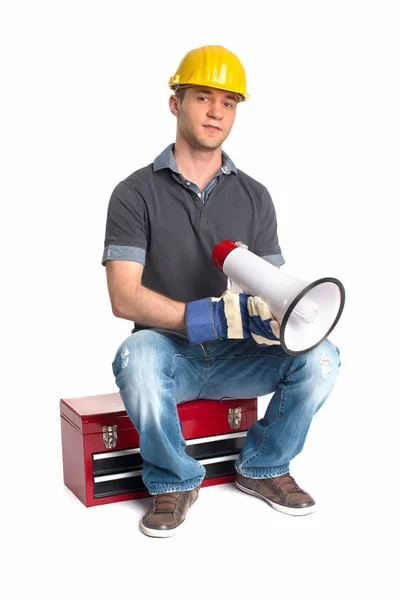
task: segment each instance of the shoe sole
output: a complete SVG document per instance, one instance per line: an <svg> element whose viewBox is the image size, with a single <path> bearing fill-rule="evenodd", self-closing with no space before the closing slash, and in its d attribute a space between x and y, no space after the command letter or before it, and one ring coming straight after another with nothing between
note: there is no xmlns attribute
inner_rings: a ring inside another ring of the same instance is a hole
<svg viewBox="0 0 400 600"><path fill-rule="evenodd" d="M143 523L140 524L140 528L143 533L148 536L151 537L165 538L172 537L175 535L177 530L184 524L185 520L176 527L172 529L164 530L151 529L143 525Z"/></svg>
<svg viewBox="0 0 400 600"><path fill-rule="evenodd" d="M165 538L172 537L176 534L176 531L182 527L186 520L186 518L178 525L172 529L159 530L146 527L141 521L140 528L143 533L148 536L151 537ZM198 498L198 494L197 496L190 506L189 509L194 505Z"/></svg>
<svg viewBox="0 0 400 600"><path fill-rule="evenodd" d="M309 507L293 508L278 504L270 500L261 494L246 487L241 485L236 480L236 486L242 491L250 495L252 495L261 499L268 503L272 508L280 512L293 516L304 516L313 513L315 510L315 504Z"/></svg>

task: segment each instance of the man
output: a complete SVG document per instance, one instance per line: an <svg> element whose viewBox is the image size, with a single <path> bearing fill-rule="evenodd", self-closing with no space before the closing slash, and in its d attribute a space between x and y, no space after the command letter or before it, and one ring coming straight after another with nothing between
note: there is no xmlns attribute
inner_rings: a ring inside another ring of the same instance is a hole
<svg viewBox="0 0 400 600"><path fill-rule="evenodd" d="M278 267L284 263L279 244L274 206L266 188L237 168L221 147L233 127L238 104L247 99L245 71L237 56L221 46L205 46L191 51L184 57L169 84L175 93L169 99L170 112L177 118L176 140L149 165L137 171L116 186L109 202L103 262L106 266L109 293L114 315L135 322L135 329L117 350L112 371L128 414L140 434L140 448L143 459L143 480L153 500L141 523L142 532L152 537L167 537L175 534L197 496L206 469L186 453L176 408L180 402L203 398L256 397L274 392L264 417L249 429L245 445L236 462L238 488L265 501L275 509L295 516L313 512L315 503L312 497L298 486L289 471L290 462L302 449L312 418L331 392L339 366L338 350L327 339L312 351L294 357L285 353L279 343L279 326L261 299L226 291L227 279L214 265L211 258L213 247L223 240L241 241L254 253Z"/></svg>

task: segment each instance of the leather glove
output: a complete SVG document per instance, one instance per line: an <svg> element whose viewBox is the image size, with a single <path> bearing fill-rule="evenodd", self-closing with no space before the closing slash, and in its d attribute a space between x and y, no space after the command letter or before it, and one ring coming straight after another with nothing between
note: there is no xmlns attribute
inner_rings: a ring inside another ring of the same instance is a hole
<svg viewBox="0 0 400 600"><path fill-rule="evenodd" d="M189 340L192 344L197 344L218 339L245 339L251 337L259 344L269 345L280 344L279 338L280 334L280 325L274 318L266 302L259 297L253 297L243 293L236 293L226 290L220 298L206 298L187 303L185 318L186 329Z"/></svg>

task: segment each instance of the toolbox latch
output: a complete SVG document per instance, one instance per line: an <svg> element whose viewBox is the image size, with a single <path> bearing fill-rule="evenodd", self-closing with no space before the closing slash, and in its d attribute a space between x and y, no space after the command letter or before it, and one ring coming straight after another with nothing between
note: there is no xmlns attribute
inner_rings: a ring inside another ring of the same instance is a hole
<svg viewBox="0 0 400 600"><path fill-rule="evenodd" d="M242 407L238 407L236 408L229 408L229 416L228 414L229 423L232 429L237 429L241 426Z"/></svg>
<svg viewBox="0 0 400 600"><path fill-rule="evenodd" d="M107 426L103 426L103 438L104 444L106 448L113 448L116 446L117 438L117 425L109 425Z"/></svg>

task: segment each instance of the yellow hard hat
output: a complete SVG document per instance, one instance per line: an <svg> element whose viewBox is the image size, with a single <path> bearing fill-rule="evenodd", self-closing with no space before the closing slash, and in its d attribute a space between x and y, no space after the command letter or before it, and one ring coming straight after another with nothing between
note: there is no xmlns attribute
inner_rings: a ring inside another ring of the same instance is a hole
<svg viewBox="0 0 400 600"><path fill-rule="evenodd" d="M198 85L216 88L234 92L240 95L242 101L246 100L249 96L246 90L246 76L244 68L237 56L235 54L223 47L218 45L210 45L197 48L190 51L186 54L180 63L174 76L170 76L169 87L175 90L187 85Z"/></svg>

